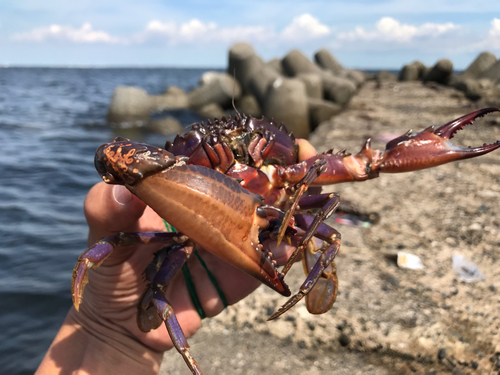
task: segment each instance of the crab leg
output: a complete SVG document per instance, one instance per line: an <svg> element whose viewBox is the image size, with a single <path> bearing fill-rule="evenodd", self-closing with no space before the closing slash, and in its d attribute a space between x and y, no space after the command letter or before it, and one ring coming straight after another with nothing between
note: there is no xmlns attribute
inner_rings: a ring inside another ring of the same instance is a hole
<svg viewBox="0 0 500 375"><path fill-rule="evenodd" d="M194 375L202 373L197 363L190 354L189 349L189 345L178 322L175 314L169 302L160 291L156 290L153 293L153 302L161 317L165 322L166 327L174 345L178 351L183 357L186 363Z"/></svg>
<svg viewBox="0 0 500 375"><path fill-rule="evenodd" d="M178 322L174 311L171 305L164 295L166 287L170 281L181 268L189 257L192 251L192 246L173 244L163 248L155 254L154 259L147 268L145 273L147 278L151 283L139 302L137 320L139 328L144 332L149 332L150 330L158 328L162 321L164 322L173 344L177 350L183 357L193 374L201 374L198 364L191 355L189 351L189 345L181 328Z"/></svg>
<svg viewBox="0 0 500 375"><path fill-rule="evenodd" d="M327 153L321 154L297 164L275 168L272 175L274 184L285 183L293 184L300 181L318 159L324 159L327 163L326 172L322 174L312 182L312 186L325 185L353 181L361 181L377 177L381 173L394 173L414 171L433 167L450 162L474 157L486 154L500 147L500 141L487 145L476 147L460 147L453 145L450 140L456 132L471 124L478 118L493 112L499 112L500 108L485 108L461 117L437 128L429 127L418 133L409 132L388 142L385 151L373 150L368 139L358 155L347 154L343 151L333 154L331 150Z"/></svg>
<svg viewBox="0 0 500 375"><path fill-rule="evenodd" d="M109 256L116 247L121 246L127 246L143 244L182 242L186 241L187 237L179 233L159 232L125 233L120 232L113 235L104 237L95 244L80 255L73 271L71 287L74 307L78 310L81 302L85 286L88 282L88 270L91 268L95 269L100 266L105 259Z"/></svg>
<svg viewBox="0 0 500 375"><path fill-rule="evenodd" d="M339 204L341 197L337 194L320 194L322 195L311 197L306 197L301 200L305 206L316 207L321 203L321 212L315 216L299 214L295 215L297 226L306 230L297 246L297 248L288 260L281 273L285 275L291 267L295 259L300 252L304 252L314 235L326 241L330 244L326 249L322 249L321 255L311 270L308 270L308 275L305 281L300 288L298 293L293 296L276 312L267 320L272 320L286 312L297 303L313 289L324 272L330 265L339 251L341 234L334 229L323 223L335 210ZM316 304L319 306L325 304L324 299L329 299L326 303L329 309L335 300L337 292L328 294L322 293L323 297ZM311 311L316 311L319 309L313 306ZM322 284L317 288L324 289Z"/></svg>
<svg viewBox="0 0 500 375"><path fill-rule="evenodd" d="M329 242L328 246L317 253L318 256L306 279L299 289L299 292L291 297L282 307L267 319L272 320L280 316L291 308L305 296L312 292L314 296L308 304L308 310L313 313L322 313L328 310L333 304L336 298L338 283L335 266L331 266L340 248L341 236L339 232L324 223L319 223L317 230L313 234L320 239ZM302 228L308 227L307 233L302 238L307 237L318 216L314 216L302 214L295 215L297 225ZM301 240L299 247L304 249L312 238L309 237L306 241Z"/></svg>
<svg viewBox="0 0 500 375"><path fill-rule="evenodd" d="M322 194L312 197L305 197L302 201L306 207L314 208L318 208L318 203L322 203L325 204L321 207L321 212L315 216L313 221L306 226L302 225L301 228L307 229L293 254L291 255L281 272L285 276L293 264L295 259L302 250L306 248L307 244L315 234L322 222L331 216L338 206L340 202L340 196L337 194L331 193L333 194ZM296 215L296 217L300 217L303 215ZM312 203L316 203L316 205L310 204Z"/></svg>
<svg viewBox="0 0 500 375"><path fill-rule="evenodd" d="M287 207L285 216L282 224L280 228L277 242L278 247L283 237L288 226L290 220L294 214L297 209L299 200L306 191L311 183L326 170L326 164L324 160L318 159L311 167L305 176L294 188L296 189L293 195L289 199L289 207ZM298 247L294 254L289 260L283 271L285 275L288 270L293 262L293 260L297 255L299 250Z"/></svg>
<svg viewBox="0 0 500 375"><path fill-rule="evenodd" d="M329 265L322 270L320 278L318 279L316 283L306 295L306 306L309 312L313 314L321 314L327 312L332 306L336 300L338 289L338 280L336 266L333 260ZM305 249L302 261L305 273L308 275L312 273L314 268L329 246L328 242L315 237L309 244L309 246Z"/></svg>

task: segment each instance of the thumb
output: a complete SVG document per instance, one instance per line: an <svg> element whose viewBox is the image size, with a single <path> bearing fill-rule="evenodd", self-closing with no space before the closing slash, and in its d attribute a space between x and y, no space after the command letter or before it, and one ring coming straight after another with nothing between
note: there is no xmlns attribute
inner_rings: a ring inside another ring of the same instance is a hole
<svg viewBox="0 0 500 375"><path fill-rule="evenodd" d="M138 221L143 214L146 205L131 193L123 185L110 185L102 182L95 185L89 192L85 200L84 207L84 211L89 227L89 235L88 239L90 244L107 235L121 231L137 231Z"/></svg>
<svg viewBox="0 0 500 375"><path fill-rule="evenodd" d="M310 142L304 139L296 139L295 142L296 144L299 148L298 153L298 157L299 161L302 161L315 156L317 153L315 149L310 143Z"/></svg>

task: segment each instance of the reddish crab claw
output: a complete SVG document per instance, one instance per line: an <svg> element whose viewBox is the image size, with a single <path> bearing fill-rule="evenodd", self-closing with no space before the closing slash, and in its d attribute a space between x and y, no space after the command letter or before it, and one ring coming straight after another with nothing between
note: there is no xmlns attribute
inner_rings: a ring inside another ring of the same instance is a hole
<svg viewBox="0 0 500 375"><path fill-rule="evenodd" d="M318 158L324 159L327 163L326 172L322 174L312 182L312 186L326 185L354 181L361 181L378 177L379 173L395 173L415 171L430 168L453 161L470 158L486 154L500 147L500 141L478 147L459 147L452 144L450 140L458 131L471 124L478 118L493 112L500 112L500 108L486 108L471 113L454 120L436 129L431 126L418 133L409 132L388 142L384 151L372 149L370 139L367 140L359 153L355 155L346 154L343 150L333 154L331 150L300 163L291 165L276 167L271 175L273 179L283 184L288 183L297 183L307 172Z"/></svg>
<svg viewBox="0 0 500 375"><path fill-rule="evenodd" d="M430 127L419 133L411 133L411 131L404 135L394 139L387 144L386 149L379 160L374 160L371 169L374 172L381 172L388 173L413 171L421 169L429 168L453 161L475 157L488 153L500 147L500 142L498 141L492 144L487 144L477 147L461 147L453 145L450 140L458 131L471 124L478 118L492 112L499 112L500 108L485 108L463 116L437 128Z"/></svg>

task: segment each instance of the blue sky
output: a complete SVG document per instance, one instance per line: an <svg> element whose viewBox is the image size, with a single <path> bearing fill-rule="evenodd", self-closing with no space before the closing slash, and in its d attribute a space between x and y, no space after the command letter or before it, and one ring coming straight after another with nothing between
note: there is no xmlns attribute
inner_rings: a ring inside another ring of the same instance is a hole
<svg viewBox="0 0 500 375"><path fill-rule="evenodd" d="M441 58L449 58L457 69L463 69L481 52L486 50L500 56L500 0L424 0L376 1L360 0L325 1L236 1L218 1L206 2L194 0L175 1L145 0L82 0L78 1L58 0L1 0L0 5L0 65L71 66L166 66L189 67L226 67L228 47L239 41L248 41L265 60L284 56L289 50L297 48L310 57L320 48L328 48L345 67L398 69L404 64L418 59L430 66Z"/></svg>

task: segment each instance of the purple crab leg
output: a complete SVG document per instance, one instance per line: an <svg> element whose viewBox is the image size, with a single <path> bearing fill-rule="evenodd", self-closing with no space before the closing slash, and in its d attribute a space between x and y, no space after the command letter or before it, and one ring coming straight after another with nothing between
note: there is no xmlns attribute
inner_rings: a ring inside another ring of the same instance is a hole
<svg viewBox="0 0 500 375"><path fill-rule="evenodd" d="M72 290L73 304L78 311L81 302L85 286L88 282L88 270L91 268L95 269L100 266L105 259L109 256L116 247L121 246L127 246L143 244L182 242L186 241L187 237L179 233L161 232L149 232L127 233L120 232L113 235L104 237L80 255L73 271L71 288Z"/></svg>
<svg viewBox="0 0 500 375"><path fill-rule="evenodd" d="M315 234L321 223L333 214L340 202L340 195L332 193L330 194L326 193L324 194L302 198L300 202L301 208L307 207L312 208L320 208L321 212L313 218L314 219L309 226L300 228L307 229L295 251L290 257L281 272L284 276L289 271L299 253L304 250L308 243ZM302 206L302 202L304 202L304 207ZM296 217L301 217L300 215L296 215Z"/></svg>
<svg viewBox="0 0 500 375"><path fill-rule="evenodd" d="M166 327L174 345L183 358L193 374L201 374L201 371L197 363L191 355L189 351L189 345L181 328L178 322L173 308L160 290L153 290L153 303L161 318L165 323Z"/></svg>
<svg viewBox="0 0 500 375"><path fill-rule="evenodd" d="M320 223L315 234L316 237L329 243L328 247L320 249L312 258L306 253L309 263L313 259L315 262L311 269L306 269L309 273L306 279L299 289L299 292L293 296L271 316L267 320L272 320L278 317L287 311L300 301L304 296L308 296L306 299L311 299L308 303L308 312L319 314L329 310L333 304L336 298L338 287L338 280L336 274L336 269L333 262L340 248L341 236L339 232L324 223ZM310 229L317 218L313 216L304 214L296 214L296 221L297 226ZM313 293L313 298L308 298L310 293Z"/></svg>
<svg viewBox="0 0 500 375"><path fill-rule="evenodd" d="M289 198L289 202L283 222L280 228L277 240L278 247L284 236L286 229L288 226L291 218L294 214L297 208L298 203L300 199L305 192L313 181L326 171L326 161L319 159L314 162L314 163L309 169L307 173L302 180L295 185L295 191L293 195ZM290 259L282 272L286 273L293 263L293 259ZM295 254L295 258L297 254Z"/></svg>
<svg viewBox="0 0 500 375"><path fill-rule="evenodd" d="M194 374L202 374L194 358L190 355L188 343L178 322L174 310L164 295L167 285L179 270L180 270L192 253L193 247L189 245L179 244L171 244L156 252L153 260L148 266L145 272L146 279L151 282L146 291L143 295L138 305L137 323L142 332L148 332L159 327L163 321L164 322L174 346L183 357L188 366Z"/></svg>
<svg viewBox="0 0 500 375"><path fill-rule="evenodd" d="M276 312L267 320L272 320L278 317L287 311L297 303L313 289L326 270L330 266L338 252L340 245L341 236L339 232L322 222L331 216L340 203L340 195L332 193L330 194L325 193L312 197L306 197L301 199L305 207L316 208L320 208L320 213L315 216L300 214L295 215L296 225L306 231L303 235L296 249L287 262L280 274L285 275L291 267L295 259L301 251L307 255L306 250L310 241L315 236L329 243L329 246L319 252L320 256L311 270L307 269L308 276L300 288L298 293L294 295ZM336 297L336 289L329 296L324 293L318 293L319 289L325 290L324 283L316 288L314 301L310 303L311 311L318 313L324 309L323 305L328 305L330 309ZM332 268L334 276L326 278L334 281L334 287L337 284L335 268Z"/></svg>
<svg viewBox="0 0 500 375"><path fill-rule="evenodd" d="M172 244L162 248L162 249L155 253L154 259L147 268L145 272L147 280L156 285L166 286L175 275L177 272L189 258L192 252L192 246L188 246L184 244Z"/></svg>
<svg viewBox="0 0 500 375"><path fill-rule="evenodd" d="M309 312L313 314L321 314L327 312L333 305L336 299L338 290L338 279L336 266L334 260L337 253L333 254L332 260L330 264L326 263L325 266L318 270L312 270L320 264L319 260L325 252L328 253L328 247L332 245L327 241L323 241L316 237L310 242L303 255L303 266L306 274L309 275L317 272L321 275L314 286L306 293L306 306ZM339 243L334 245L338 246L334 250L337 252L340 245L340 238Z"/></svg>
<svg viewBox="0 0 500 375"><path fill-rule="evenodd" d="M326 211L327 207L329 207L331 203L330 202L332 198L334 198L340 202L339 195L332 193L319 193L321 194L312 195L301 198L299 202L299 206L302 211L307 210L316 209L320 208ZM337 209L338 205L334 208ZM329 217L332 214L330 213Z"/></svg>

